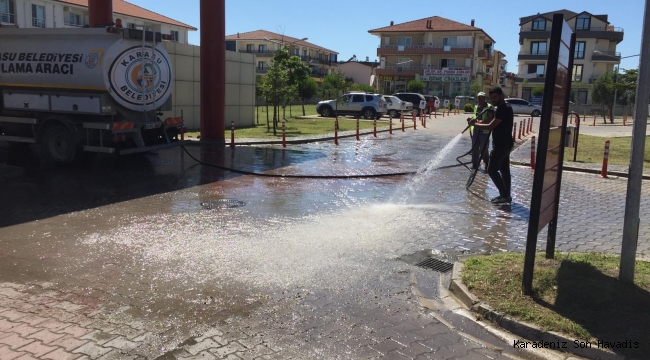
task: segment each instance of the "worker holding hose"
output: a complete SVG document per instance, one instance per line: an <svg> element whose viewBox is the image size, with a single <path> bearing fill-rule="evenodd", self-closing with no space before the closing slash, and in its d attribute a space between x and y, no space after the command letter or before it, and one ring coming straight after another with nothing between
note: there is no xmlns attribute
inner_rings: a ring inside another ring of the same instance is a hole
<svg viewBox="0 0 650 360"><path fill-rule="evenodd" d="M488 173L497 188L499 192L499 196L490 200L494 205L507 205L512 202L511 191L510 154L514 145L512 135L514 123L514 116L512 108L509 104L505 102L503 92L500 87L496 87L489 91L492 104L496 109L494 118L488 123L478 123L476 119L470 120L469 125L474 127L477 130L488 130L492 132L493 144L489 160Z"/></svg>
<svg viewBox="0 0 650 360"><path fill-rule="evenodd" d="M489 145L488 140L490 136L490 130L486 130L474 129L473 126L469 128L473 142L472 159L472 169L475 170L479 168L482 161L484 166L486 172L488 168L489 153L488 151ZM494 113L491 111L482 112L487 108L491 108L493 106L486 101L486 95L483 91L477 95L478 103L474 108L474 119L477 119L477 123L489 123L493 118ZM467 118L468 122L473 119Z"/></svg>

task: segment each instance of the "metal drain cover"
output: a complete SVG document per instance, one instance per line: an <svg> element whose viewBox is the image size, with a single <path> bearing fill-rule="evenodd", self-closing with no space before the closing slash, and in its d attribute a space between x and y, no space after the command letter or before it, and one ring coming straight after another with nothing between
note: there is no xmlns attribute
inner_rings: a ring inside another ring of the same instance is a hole
<svg viewBox="0 0 650 360"><path fill-rule="evenodd" d="M427 269L431 269L439 272L446 273L453 270L453 264L446 262L433 258L429 258L416 264L415 266Z"/></svg>
<svg viewBox="0 0 650 360"><path fill-rule="evenodd" d="M236 208L245 206L247 203L240 201L236 199L220 199L216 200L206 201L201 203L201 207L205 210L226 209Z"/></svg>

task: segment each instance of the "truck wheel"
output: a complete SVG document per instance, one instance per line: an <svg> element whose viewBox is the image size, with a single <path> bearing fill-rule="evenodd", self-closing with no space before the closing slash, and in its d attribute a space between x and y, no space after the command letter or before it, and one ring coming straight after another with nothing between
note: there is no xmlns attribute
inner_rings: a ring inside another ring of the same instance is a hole
<svg viewBox="0 0 650 360"><path fill-rule="evenodd" d="M44 157L48 162L59 165L68 165L74 163L77 151L77 148L74 135L67 127L60 123L55 123L46 126L40 139L41 151Z"/></svg>
<svg viewBox="0 0 650 360"><path fill-rule="evenodd" d="M399 117L399 113L395 110L390 110L390 113L389 113L392 118L397 118Z"/></svg>
<svg viewBox="0 0 650 360"><path fill-rule="evenodd" d="M363 115L364 119L369 120L375 119L376 113L374 109L372 109L368 108L363 111Z"/></svg>
<svg viewBox="0 0 650 360"><path fill-rule="evenodd" d="M323 117L329 117L333 116L333 112L331 108L328 106L323 106L320 112L320 115Z"/></svg>

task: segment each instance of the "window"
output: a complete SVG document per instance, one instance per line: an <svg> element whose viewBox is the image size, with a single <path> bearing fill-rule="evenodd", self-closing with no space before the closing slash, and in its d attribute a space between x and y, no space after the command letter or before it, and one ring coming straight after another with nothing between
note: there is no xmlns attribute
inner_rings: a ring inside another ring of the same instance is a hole
<svg viewBox="0 0 650 360"><path fill-rule="evenodd" d="M580 82L582 79L583 69L583 65L581 64L577 64L573 66L573 81L575 81Z"/></svg>
<svg viewBox="0 0 650 360"><path fill-rule="evenodd" d="M441 59L441 68L455 69L455 59Z"/></svg>
<svg viewBox="0 0 650 360"><path fill-rule="evenodd" d="M576 30L589 30L590 28L590 16L586 14L582 14L581 16L580 14L576 20Z"/></svg>
<svg viewBox="0 0 650 360"><path fill-rule="evenodd" d="M15 7L14 0L0 0L0 22L5 23L15 24Z"/></svg>
<svg viewBox="0 0 650 360"><path fill-rule="evenodd" d="M298 48L294 48L294 55L299 56L299 54L300 50Z"/></svg>
<svg viewBox="0 0 650 360"><path fill-rule="evenodd" d="M588 91L586 90L580 90L578 93L578 104L582 105L586 105L588 101Z"/></svg>
<svg viewBox="0 0 650 360"><path fill-rule="evenodd" d="M373 96L371 95L366 95L366 97L365 97L367 102L372 102L373 100Z"/></svg>
<svg viewBox="0 0 650 360"><path fill-rule="evenodd" d="M443 40L443 46L457 47L457 37L444 37Z"/></svg>
<svg viewBox="0 0 650 360"><path fill-rule="evenodd" d="M226 43L226 50L229 51L237 51L236 45L236 41L227 40Z"/></svg>
<svg viewBox="0 0 650 360"><path fill-rule="evenodd" d="M259 70L263 70L267 69L267 65L266 61L259 61L258 64L258 68Z"/></svg>
<svg viewBox="0 0 650 360"><path fill-rule="evenodd" d="M258 47L259 53L266 53L267 51L267 45L259 45Z"/></svg>
<svg viewBox="0 0 650 360"><path fill-rule="evenodd" d="M546 29L546 19L540 18L533 20L532 29L534 31L545 31Z"/></svg>
<svg viewBox="0 0 650 360"><path fill-rule="evenodd" d="M132 29L136 29L136 24L134 23L127 23L127 28Z"/></svg>
<svg viewBox="0 0 650 360"><path fill-rule="evenodd" d="M352 98L352 102L362 102L360 103L364 102L364 96L362 95L353 95Z"/></svg>
<svg viewBox="0 0 650 360"><path fill-rule="evenodd" d="M412 38L410 37L401 37L399 38L398 39L398 46L411 46L412 42Z"/></svg>
<svg viewBox="0 0 650 360"><path fill-rule="evenodd" d="M41 28L45 28L45 7L41 5L36 5L32 4L32 26L35 27Z"/></svg>
<svg viewBox="0 0 650 360"><path fill-rule="evenodd" d="M547 43L545 42L531 42L531 55L547 55Z"/></svg>
<svg viewBox="0 0 650 360"><path fill-rule="evenodd" d="M337 54L330 54L330 61L333 62L337 62Z"/></svg>
<svg viewBox="0 0 650 360"><path fill-rule="evenodd" d="M80 15L72 13L69 14L68 24L65 25L72 26L80 27L82 26L81 22Z"/></svg>
<svg viewBox="0 0 650 360"><path fill-rule="evenodd" d="M307 50L303 50L302 55L303 57L307 57L308 55L308 54Z"/></svg>
<svg viewBox="0 0 650 360"><path fill-rule="evenodd" d="M574 56L575 59L584 59L585 57L585 52L586 42L584 41L577 41L575 45L575 49Z"/></svg>
<svg viewBox="0 0 650 360"><path fill-rule="evenodd" d="M250 53L254 52L255 48L255 45L251 44L247 44L246 46L246 50L249 54Z"/></svg>
<svg viewBox="0 0 650 360"><path fill-rule="evenodd" d="M171 35L173 40L171 41L178 42L179 42L179 31L170 31L170 35Z"/></svg>
<svg viewBox="0 0 650 360"><path fill-rule="evenodd" d="M397 71L402 71L404 67L406 67L410 66L411 62L412 61L408 58L398 58L396 63L397 67Z"/></svg>
<svg viewBox="0 0 650 360"><path fill-rule="evenodd" d="M544 77L545 65L543 64L529 64L528 67L528 74L536 74L538 78L539 77Z"/></svg>

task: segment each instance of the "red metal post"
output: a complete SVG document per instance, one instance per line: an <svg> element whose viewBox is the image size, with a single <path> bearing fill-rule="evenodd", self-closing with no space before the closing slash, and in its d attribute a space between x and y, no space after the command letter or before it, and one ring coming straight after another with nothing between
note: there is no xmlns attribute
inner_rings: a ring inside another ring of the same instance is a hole
<svg viewBox="0 0 650 360"><path fill-rule="evenodd" d="M225 142L225 81L226 68L225 37L225 0L200 0L200 22L201 26L200 41L201 49L200 68L201 80L200 78L201 97L200 101L201 107L201 141L208 141Z"/></svg>
<svg viewBox="0 0 650 360"><path fill-rule="evenodd" d="M513 125L513 142L516 142L517 138L516 133L517 135L517 126L516 121Z"/></svg>
<svg viewBox="0 0 650 360"><path fill-rule="evenodd" d="M393 133L392 118L389 114L389 134L392 135Z"/></svg>
<svg viewBox="0 0 650 360"><path fill-rule="evenodd" d="M356 122L356 140L359 141L360 139L360 135L359 131L360 123L359 125L360 119L361 118L357 117Z"/></svg>
<svg viewBox="0 0 650 360"><path fill-rule="evenodd" d="M283 118L282 123L282 144L283 148L286 148L286 138L285 125L285 121Z"/></svg>
<svg viewBox="0 0 650 360"><path fill-rule="evenodd" d="M532 137L531 146L531 168L534 169L535 169L536 154L536 137L534 136Z"/></svg>
<svg viewBox="0 0 650 360"><path fill-rule="evenodd" d="M596 126L596 114L594 114L593 125L591 126Z"/></svg>
<svg viewBox="0 0 650 360"><path fill-rule="evenodd" d="M374 137L377 137L377 121L378 120L374 119L374 129L373 131Z"/></svg>
<svg viewBox="0 0 650 360"><path fill-rule="evenodd" d="M405 120L403 114L402 114L401 118L402 132L405 132Z"/></svg>
<svg viewBox="0 0 650 360"><path fill-rule="evenodd" d="M519 126L520 124L519 129L518 138L520 141L522 137L523 127L523 121L520 121Z"/></svg>
<svg viewBox="0 0 650 360"><path fill-rule="evenodd" d="M605 149L604 153L603 164L600 177L603 178L608 178L608 161L610 149L610 140L607 140L605 144Z"/></svg>
<svg viewBox="0 0 650 360"><path fill-rule="evenodd" d="M110 26L114 24L113 17L113 0L88 0L88 5L89 27L103 27Z"/></svg>
<svg viewBox="0 0 650 360"><path fill-rule="evenodd" d="M416 116L414 113L412 116L414 130L417 130L417 123Z"/></svg>
<svg viewBox="0 0 650 360"><path fill-rule="evenodd" d="M335 135L334 137L335 145L339 146L338 137L338 120L339 119L335 120Z"/></svg>

